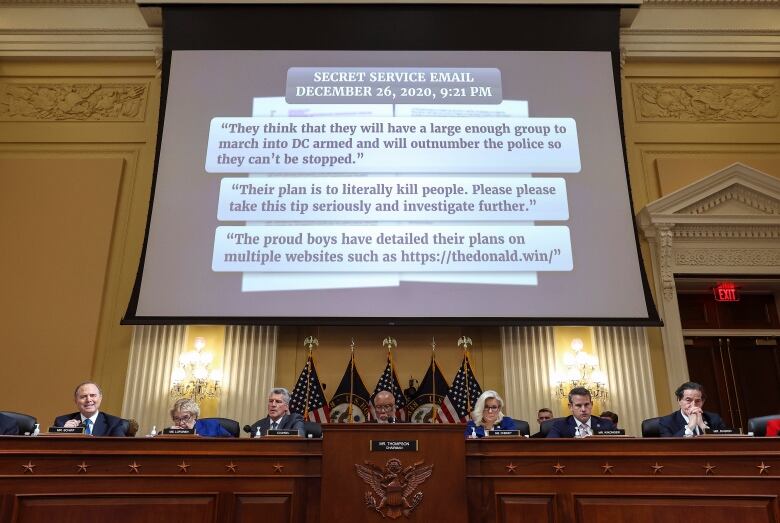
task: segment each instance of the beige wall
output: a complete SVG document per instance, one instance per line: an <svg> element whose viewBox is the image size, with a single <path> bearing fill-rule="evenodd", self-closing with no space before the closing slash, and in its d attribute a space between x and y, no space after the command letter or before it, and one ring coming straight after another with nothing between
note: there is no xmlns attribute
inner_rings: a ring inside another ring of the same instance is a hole
<svg viewBox="0 0 780 523"><path fill-rule="evenodd" d="M88 378L100 383L104 391L104 411L120 412L131 329L118 325L130 296L142 244L151 180L158 109L159 83L153 57L146 60L50 60L37 58L0 61L0 223L5 253L0 260L0 267L5 283L0 303L5 335L0 381L4 402L0 409L16 410L36 415L45 427L56 414L73 411L72 392L77 383Z"/></svg>

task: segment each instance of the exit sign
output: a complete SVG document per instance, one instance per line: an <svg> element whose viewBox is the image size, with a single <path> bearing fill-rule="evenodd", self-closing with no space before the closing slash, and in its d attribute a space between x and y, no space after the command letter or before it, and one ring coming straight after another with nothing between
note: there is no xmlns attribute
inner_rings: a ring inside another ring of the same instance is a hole
<svg viewBox="0 0 780 523"><path fill-rule="evenodd" d="M716 301L725 302L734 302L739 301L739 297L738 290L734 283L728 282L720 283L713 288L714 297Z"/></svg>

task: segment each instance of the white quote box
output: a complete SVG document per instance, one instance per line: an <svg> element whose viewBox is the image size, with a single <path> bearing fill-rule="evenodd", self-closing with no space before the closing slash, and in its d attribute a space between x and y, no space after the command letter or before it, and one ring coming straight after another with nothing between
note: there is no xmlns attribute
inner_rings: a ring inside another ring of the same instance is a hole
<svg viewBox="0 0 780 523"><path fill-rule="evenodd" d="M565 180L558 178L471 177L467 178L407 177L283 177L222 178L217 218L222 221L395 221L401 219L407 221L502 221L567 220L569 216Z"/></svg>
<svg viewBox="0 0 780 523"><path fill-rule="evenodd" d="M357 118L333 117L292 118L288 117L216 117L211 120L205 169L210 173L276 173L285 172L308 173L426 172L435 173L463 172L472 173L573 173L581 170L576 124L573 118L526 118L506 117L455 119L448 117L361 117Z"/></svg>
<svg viewBox="0 0 780 523"><path fill-rule="evenodd" d="M398 272L406 271L425 272L464 271L468 272L515 271L569 271L573 268L569 228L565 226L497 226L493 227L453 225L364 226L334 225L316 226L221 226L216 229L212 270L218 272Z"/></svg>

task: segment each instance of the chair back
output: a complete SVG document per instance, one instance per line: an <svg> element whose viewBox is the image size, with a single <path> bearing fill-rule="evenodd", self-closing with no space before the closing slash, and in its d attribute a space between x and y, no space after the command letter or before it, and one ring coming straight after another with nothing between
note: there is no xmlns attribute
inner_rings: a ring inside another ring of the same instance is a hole
<svg viewBox="0 0 780 523"><path fill-rule="evenodd" d="M553 424L555 421L565 419L565 417L554 418L549 420L545 420L540 427L541 437L546 438L548 433L551 429Z"/></svg>
<svg viewBox="0 0 780 523"><path fill-rule="evenodd" d="M238 438L240 434L240 429L239 424L237 421L227 418L214 417L212 418L201 418L204 420L216 420L226 431L230 433L232 437Z"/></svg>
<svg viewBox="0 0 780 523"><path fill-rule="evenodd" d="M516 419L514 420L519 431L521 435L526 436L530 436L530 427L528 422L523 420Z"/></svg>
<svg viewBox="0 0 780 523"><path fill-rule="evenodd" d="M747 426L747 430L750 434L752 432L754 436L758 436L762 437L766 436L766 429L768 421L778 419L780 419L780 414L775 414L761 417L749 418Z"/></svg>
<svg viewBox="0 0 780 523"><path fill-rule="evenodd" d="M20 434L24 435L26 433L32 433L37 423L37 419L33 416L22 413L15 412L11 411L0 411L0 414L3 414L15 420L18 425L20 430Z"/></svg>
<svg viewBox="0 0 780 523"><path fill-rule="evenodd" d="M655 418L644 419L641 425L642 437L660 437L660 426L659 422L662 417L653 417Z"/></svg>
<svg viewBox="0 0 780 523"><path fill-rule="evenodd" d="M307 438L311 437L314 438L322 438L322 429L320 424L316 422L304 421L304 436Z"/></svg>

